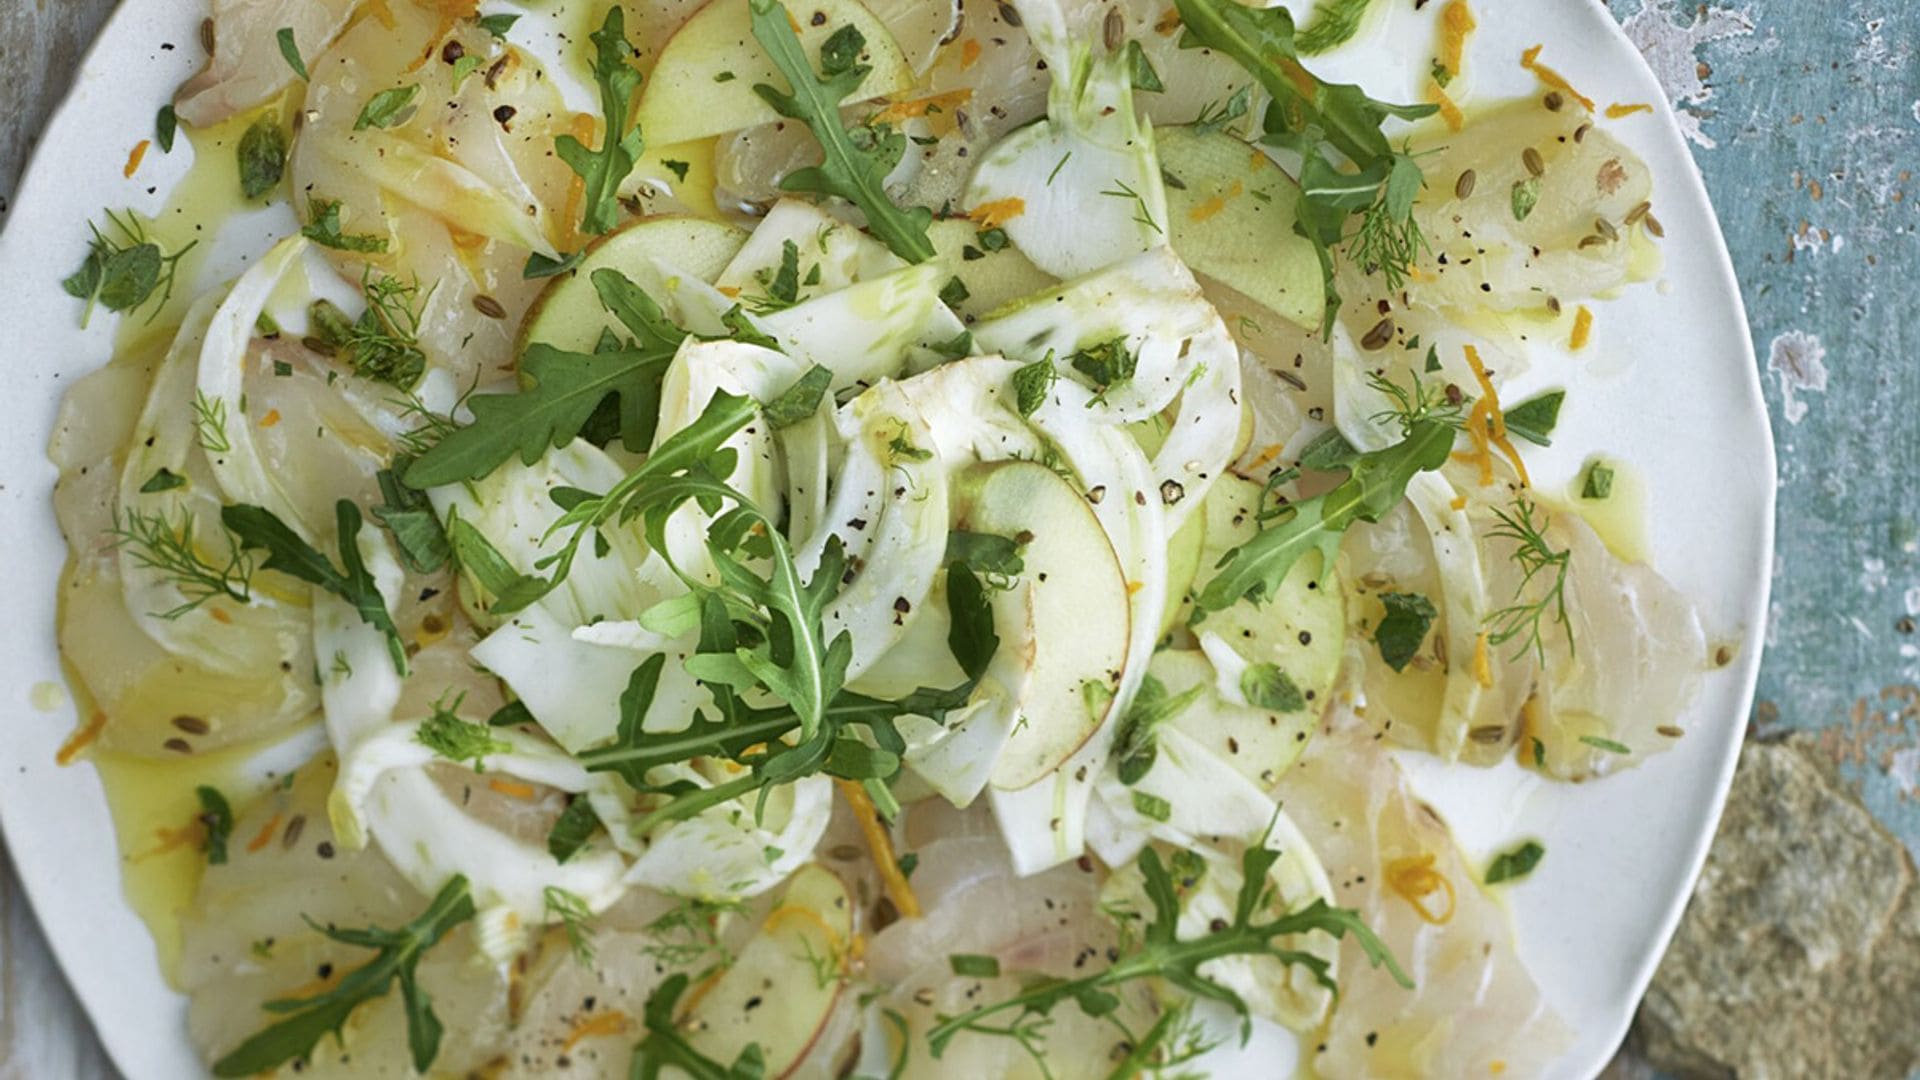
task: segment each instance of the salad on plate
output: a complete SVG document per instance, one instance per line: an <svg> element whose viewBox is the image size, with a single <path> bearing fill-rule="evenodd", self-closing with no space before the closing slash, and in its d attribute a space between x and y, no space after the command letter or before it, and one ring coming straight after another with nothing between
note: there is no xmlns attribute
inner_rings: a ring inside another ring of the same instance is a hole
<svg viewBox="0 0 1920 1080"><path fill-rule="evenodd" d="M1592 102L1529 50L1538 92L1512 101L1471 98L1469 0L1433 3L1416 99L1390 102L1316 74L1320 55L1362 48L1378 3L1326 0L1300 12L1227 0L548 0L212 0L206 68L180 88L140 151L193 158L161 214L104 210L67 288L79 319L120 318L118 355L67 392L52 448L68 561L58 635L86 721L61 757L93 756L119 822L128 882L213 1075L846 1077L1519 1076L1547 1074L1571 1035L1530 975L1500 892L1550 856L1537 842L1471 861L1401 772L1406 754L1470 769L1512 762L1553 784L1597 781L1671 747L1711 653L1692 603L1645 563L1631 465L1597 446L1570 485L1534 486L1527 456L1552 440L1565 393L1502 394L1539 347L1585 350L1604 300L1651 278L1660 262L1650 174ZM245 239L238 277L194 285L206 258Z"/></svg>

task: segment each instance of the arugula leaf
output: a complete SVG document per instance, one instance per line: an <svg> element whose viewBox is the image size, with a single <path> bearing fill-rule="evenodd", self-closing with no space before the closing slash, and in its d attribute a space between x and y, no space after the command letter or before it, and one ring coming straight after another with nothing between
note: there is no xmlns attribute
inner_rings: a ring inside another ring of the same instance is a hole
<svg viewBox="0 0 1920 1080"><path fill-rule="evenodd" d="M289 27L281 27L275 32L280 52L291 69L302 81L311 81L308 69L300 54L293 29Z"/></svg>
<svg viewBox="0 0 1920 1080"><path fill-rule="evenodd" d="M1209 961L1230 956L1263 956L1306 968L1324 987L1336 989L1324 959L1283 945L1281 938L1318 931L1339 939L1352 932L1372 966L1385 968L1401 986L1411 989L1414 983L1399 966L1386 946L1353 910L1332 907L1319 898L1301 909L1258 923L1254 917L1270 903L1272 894L1267 872L1280 855L1261 840L1242 855L1243 880L1232 920L1217 919L1205 935L1181 941L1177 932L1180 915L1179 891L1154 848L1144 849L1137 858L1153 913L1145 922L1140 947L1117 958L1101 972L1073 979L1039 978L1008 999L942 1018L926 1035L931 1053L938 1060L954 1037L964 1031L1037 1039L1051 1011L1070 1001L1094 1018L1110 1015L1120 1003L1113 989L1137 980L1159 978L1194 997L1223 1002L1241 1016L1243 1036L1250 1032L1251 1013L1239 994L1199 971ZM986 1022L1011 1012L1009 1023L994 1025Z"/></svg>
<svg viewBox="0 0 1920 1080"><path fill-rule="evenodd" d="M963 530L954 530L949 533L944 559L948 563L962 563L975 573L993 578L1005 578L1020 575L1024 566L1019 543L1009 537Z"/></svg>
<svg viewBox="0 0 1920 1080"><path fill-rule="evenodd" d="M528 347L519 363L524 388L521 393L477 395L468 400L474 423L450 433L408 466L403 476L410 486L421 489L482 478L516 455L530 465L551 448L563 446L579 435L605 398L619 397L623 443L636 453L648 447L657 421L661 378L686 333L671 323L646 293L616 271L601 268L591 278L603 303L635 336L635 347L591 354L569 352L539 342Z"/></svg>
<svg viewBox="0 0 1920 1080"><path fill-rule="evenodd" d="M477 25L497 39L504 40L511 27L522 17L516 13L503 13L483 16L476 20Z"/></svg>
<svg viewBox="0 0 1920 1080"><path fill-rule="evenodd" d="M394 467L379 471L377 479L385 505L373 507L372 512L392 535L408 568L418 574L432 574L445 565L450 555L448 538L428 499L420 492L402 483L396 474L406 468L410 458L396 461Z"/></svg>
<svg viewBox="0 0 1920 1080"><path fill-rule="evenodd" d="M234 816L228 801L217 788L201 784L194 790L202 809L198 819L206 829L205 851L209 865L225 864L228 860L227 846L234 823Z"/></svg>
<svg viewBox="0 0 1920 1080"><path fill-rule="evenodd" d="M1382 658L1395 672L1402 671L1418 652L1439 613L1425 595L1406 593L1384 593L1380 598L1385 608L1385 615L1375 630L1374 637Z"/></svg>
<svg viewBox="0 0 1920 1080"><path fill-rule="evenodd" d="M668 977L650 994L643 1011L643 1023L648 1033L635 1047L630 1080L658 1080L664 1068L673 1067L695 1080L763 1080L765 1073L764 1056L758 1043L747 1043L731 1066L724 1065L705 1056L686 1041L674 1019L679 1000L686 991L691 979L683 972Z"/></svg>
<svg viewBox="0 0 1920 1080"><path fill-rule="evenodd" d="M1535 869L1545 853L1544 845L1529 839L1512 850L1498 854L1492 861L1484 877L1485 884L1492 885L1518 880L1527 876Z"/></svg>
<svg viewBox="0 0 1920 1080"><path fill-rule="evenodd" d="M237 147L237 165L244 199L253 200L267 194L278 186L283 176L288 147L287 136L273 115L265 115L246 130Z"/></svg>
<svg viewBox="0 0 1920 1080"><path fill-rule="evenodd" d="M545 579L518 572L478 528L456 514L449 517L446 527L447 538L453 559L493 601L485 606L492 613L504 615L522 610L547 594L554 585Z"/></svg>
<svg viewBox="0 0 1920 1080"><path fill-rule="evenodd" d="M417 1072L426 1073L437 1055L442 1027L415 978L419 958L455 927L473 918L476 912L466 877L457 875L449 880L420 915L396 931L373 927L351 930L308 923L334 941L378 951L366 964L347 973L334 987L308 997L271 1000L262 1008L285 1017L252 1036L212 1065L216 1077L239 1078L269 1072L288 1062L307 1057L328 1032L341 1040L343 1028L357 1007L384 996L398 980L404 1001L412 1061Z"/></svg>
<svg viewBox="0 0 1920 1080"><path fill-rule="evenodd" d="M420 84L410 84L405 86L388 88L373 95L364 105L353 126L354 131L366 130L371 127L391 128L398 122L402 114L414 101L421 89Z"/></svg>
<svg viewBox="0 0 1920 1080"><path fill-rule="evenodd" d="M830 388L833 376L830 370L816 363L789 387L767 403L764 410L769 426L777 431L809 419L817 413Z"/></svg>
<svg viewBox="0 0 1920 1080"><path fill-rule="evenodd" d="M864 43L822 54L828 68L825 77L816 74L804 51L785 7L776 0L749 0L752 34L793 89L787 94L768 84L757 84L753 89L782 116L806 122L824 152L823 164L791 172L781 183L783 190L841 197L856 205L866 216L869 230L899 256L911 263L927 262L936 252L927 232L933 216L925 207L902 209L890 201L882 183L904 154L905 138L887 127L867 127L865 137L857 141L842 123L838 106L860 86L870 68L855 63L843 67L833 57L857 55Z"/></svg>
<svg viewBox="0 0 1920 1080"><path fill-rule="evenodd" d="M365 566L356 541L364 521L358 506L346 498L336 502L336 519L343 570L337 567L271 512L258 506L242 504L222 507L221 520L243 548L261 548L269 554L261 568L279 571L329 591L356 608L363 621L385 633L396 670L404 677L409 669L404 642L389 614L376 582Z"/></svg>
<svg viewBox="0 0 1920 1080"><path fill-rule="evenodd" d="M600 827L600 819L585 795L575 795L552 826L547 839L547 849L558 863L565 864L588 844L595 830Z"/></svg>
<svg viewBox="0 0 1920 1080"><path fill-rule="evenodd" d="M429 717L420 724L415 736L417 741L441 757L456 763L469 763L477 773L484 771L484 760L488 755L509 752L513 745L493 736L490 726L464 720L453 711L458 704L457 700L450 705L436 701Z"/></svg>
<svg viewBox="0 0 1920 1080"><path fill-rule="evenodd" d="M592 72L600 90L603 125L602 146L592 151L571 134L557 137L555 147L557 154L586 184L581 231L597 235L611 231L619 220L618 188L633 169L644 147L643 136L634 120L635 98L642 76L629 62L634 52L626 37L624 9L617 4L610 8L601 27L589 37L595 48Z"/></svg>
<svg viewBox="0 0 1920 1080"><path fill-rule="evenodd" d="M1555 390L1530 399L1504 412L1504 422L1509 433L1541 446L1552 446L1551 435L1557 425L1558 417L1566 395L1563 390Z"/></svg>
<svg viewBox="0 0 1920 1080"><path fill-rule="evenodd" d="M1349 477L1329 492L1289 506L1290 513L1223 557L1218 572L1196 597L1196 618L1227 607L1245 597L1257 601L1274 594L1295 563L1309 551L1321 552L1322 577L1332 565L1342 534L1355 521L1376 522L1403 499L1408 482L1420 472L1438 469L1447 462L1456 430L1442 419L1428 417L1411 422L1406 439L1386 449L1357 455L1348 465Z"/></svg>
<svg viewBox="0 0 1920 1080"><path fill-rule="evenodd" d="M309 196L309 209L310 223L301 230L302 235L320 245L338 250L360 253L384 253L389 249L387 237L368 234L347 234L342 231L340 220L341 203L337 200L324 200Z"/></svg>

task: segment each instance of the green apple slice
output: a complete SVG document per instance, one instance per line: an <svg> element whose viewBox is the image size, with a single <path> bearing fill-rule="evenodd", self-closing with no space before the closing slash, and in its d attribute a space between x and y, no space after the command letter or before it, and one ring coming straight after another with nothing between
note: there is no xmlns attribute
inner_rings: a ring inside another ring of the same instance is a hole
<svg viewBox="0 0 1920 1080"><path fill-rule="evenodd" d="M650 144L671 145L780 120L779 115L752 88L763 83L785 91L790 88L751 33L747 0L712 0L682 26L666 45L643 92L637 119ZM807 0L804 17L795 22L801 45L817 71L822 43L845 26L854 26L866 40L858 61L872 69L850 98L862 100L905 90L915 84L912 69L883 23L857 0Z"/></svg>
<svg viewBox="0 0 1920 1080"><path fill-rule="evenodd" d="M743 947L737 960L691 1008L685 1024L693 1047L714 1060L731 1061L750 1043L759 1045L768 1077L784 1077L807 1055L832 1014L846 981L835 976L853 946L853 902L840 878L818 864L809 864L796 871L777 907L770 911L756 935Z"/></svg>
<svg viewBox="0 0 1920 1080"><path fill-rule="evenodd" d="M572 351L591 352L605 328L620 329L605 309L590 278L597 269L612 269L645 286L662 276L656 260L707 283L717 277L746 242L748 234L728 224L695 218L663 216L638 219L596 241L587 251L583 262L571 272L555 277L533 304L522 326L516 354L535 341ZM670 296L655 296L657 302L669 304Z"/></svg>
<svg viewBox="0 0 1920 1080"><path fill-rule="evenodd" d="M1032 462L1009 462L972 470L961 478L956 495L956 528L1015 538L1022 542L1023 578L1030 588L996 591L991 599L1003 650L1012 646L1031 671L1018 703L1018 718L992 773L992 785L1003 790L1021 789L1039 781L1086 742L1103 720L1127 659L1131 619L1128 587L1112 546L1090 506L1068 482L1046 467Z"/></svg>

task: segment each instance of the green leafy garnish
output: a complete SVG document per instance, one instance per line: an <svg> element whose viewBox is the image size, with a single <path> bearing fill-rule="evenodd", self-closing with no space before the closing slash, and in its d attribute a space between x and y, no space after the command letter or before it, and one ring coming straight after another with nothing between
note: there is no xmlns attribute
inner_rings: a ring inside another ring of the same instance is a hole
<svg viewBox="0 0 1920 1080"><path fill-rule="evenodd" d="M548 918L563 925L572 953L581 964L590 965L595 957L591 939L595 929L591 909L582 897L558 886L546 886L543 891L543 907Z"/></svg>
<svg viewBox="0 0 1920 1080"><path fill-rule="evenodd" d="M204 827L206 836L205 847L208 863L213 866L228 862L227 844L234 824L234 816L228 801L218 789L204 784L196 787L196 795L201 806L201 812L197 817Z"/></svg>
<svg viewBox="0 0 1920 1080"><path fill-rule="evenodd" d="M672 159L663 159L660 164L675 175L676 179L683 183L687 180L691 166L689 162Z"/></svg>
<svg viewBox="0 0 1920 1080"><path fill-rule="evenodd" d="M1011 380L1015 394L1017 411L1024 417L1030 417L1044 403L1059 375L1050 354L1049 356L1025 365L1015 371Z"/></svg>
<svg viewBox="0 0 1920 1080"><path fill-rule="evenodd" d="M1596 461L1588 467L1582 487L1581 498L1589 500L1604 500L1610 498L1615 480L1615 470L1609 465L1603 462Z"/></svg>
<svg viewBox="0 0 1920 1080"><path fill-rule="evenodd" d="M1498 854L1492 861L1485 875L1485 884L1492 885L1524 878L1534 870L1544 855L1545 847L1536 841L1528 840L1512 850Z"/></svg>
<svg viewBox="0 0 1920 1080"><path fill-rule="evenodd" d="M187 484L186 478L163 467L156 470L154 474L141 485L139 491L144 494L151 494L179 488Z"/></svg>
<svg viewBox="0 0 1920 1080"><path fill-rule="evenodd" d="M1515 221L1523 222L1531 215L1538 203L1541 186L1539 177L1530 177L1514 183L1511 195L1511 210Z"/></svg>
<svg viewBox="0 0 1920 1080"><path fill-rule="evenodd" d="M110 236L89 223L92 234L88 254L78 271L62 281L63 291L86 302L80 325L86 328L96 303L115 313L131 312L143 306L158 293L160 298L147 318L149 323L163 310L173 291L178 263L195 245L196 241L170 256L148 238L143 227L130 211L121 216L108 211L109 224L117 235Z"/></svg>
<svg viewBox="0 0 1920 1080"><path fill-rule="evenodd" d="M1439 418L1424 417L1411 423L1404 441L1382 450L1358 454L1347 464L1348 478L1329 492L1293 504L1246 543L1224 555L1216 575L1196 597L1196 615L1221 610L1245 597L1258 602L1275 594L1296 562L1308 552L1320 552L1322 578L1332 566L1343 533L1355 521L1376 522L1400 502L1411 479L1418 473L1441 468L1448 459L1455 435L1454 428Z"/></svg>
<svg viewBox="0 0 1920 1080"><path fill-rule="evenodd" d="M600 821L589 800L583 795L573 797L550 830L547 840L548 850L557 862L564 864L587 845L596 829L600 827Z"/></svg>
<svg viewBox="0 0 1920 1080"><path fill-rule="evenodd" d="M911 263L925 262L936 254L927 232L933 216L925 207L903 209L891 203L882 184L904 153L905 139L887 126L864 126L858 139L844 126L838 106L862 84L870 68L851 62L865 46L856 29L848 25L833 36L848 35L841 48L822 50L824 76L816 74L795 32L786 8L775 0L749 0L752 34L793 89L788 94L763 83L753 89L781 115L806 123L823 150L823 164L794 171L781 181L783 190L837 196L855 204L866 217L869 230L899 256Z"/></svg>
<svg viewBox="0 0 1920 1080"><path fill-rule="evenodd" d="M1613 754L1628 755L1632 753L1631 748L1624 744L1614 740L1592 735L1583 735L1578 740L1582 743Z"/></svg>
<svg viewBox="0 0 1920 1080"><path fill-rule="evenodd" d="M267 115L255 122L242 136L237 149L237 165L243 197L251 201L267 194L278 186L283 176L288 148L287 137L274 115Z"/></svg>
<svg viewBox="0 0 1920 1080"><path fill-rule="evenodd" d="M341 203L337 200L326 200L310 197L308 202L310 223L301 230L304 236L320 245L338 250L360 253L382 253L388 250L388 237L366 234L347 234L342 231L340 220Z"/></svg>
<svg viewBox="0 0 1920 1080"><path fill-rule="evenodd" d="M1287 672L1272 663L1258 662L1248 666L1242 674L1240 682L1241 693L1252 707L1278 712L1296 712L1306 708L1307 699Z"/></svg>
<svg viewBox="0 0 1920 1080"><path fill-rule="evenodd" d="M406 390L416 385L425 372L428 360L417 339L424 302L418 285L379 273L368 267L361 282L366 306L359 318L350 323L328 301L318 301L313 307L317 339L335 347L357 376Z"/></svg>
<svg viewBox="0 0 1920 1080"><path fill-rule="evenodd" d="M280 27L276 33L279 50L289 66L302 81L310 81L310 76L306 65L300 54L293 29L289 27Z"/></svg>
<svg viewBox="0 0 1920 1080"><path fill-rule="evenodd" d="M1425 595L1408 593L1385 593L1380 597L1385 613L1373 636L1382 658L1395 672L1403 671L1419 650L1439 613Z"/></svg>
<svg viewBox="0 0 1920 1080"><path fill-rule="evenodd" d="M1090 1017L1111 1017L1122 1005L1115 988L1141 980L1160 979L1193 997L1226 1003L1242 1018L1242 1033L1250 1032L1251 1013L1239 994L1200 972L1202 964L1227 956L1263 956L1306 968L1323 985L1335 989L1326 960L1283 944L1281 938L1318 931L1338 939L1352 932L1372 966L1385 968L1401 986L1411 990L1413 984L1382 941L1351 910L1332 907L1320 898L1296 911L1261 922L1254 920L1273 903L1273 886L1267 874L1281 853L1267 847L1263 841L1248 848L1242 858L1243 881L1231 920L1217 919L1209 933L1182 941L1177 935L1181 904L1177 887L1154 848L1143 849L1137 860L1153 910L1142 931L1140 945L1097 973L1077 978L1033 977L1025 989L1005 1000L941 1019L926 1035L933 1056L939 1059L954 1037L964 1031L1035 1039L1052 1010L1071 1001ZM1007 1014L1013 1014L1003 1025L988 1022Z"/></svg>
<svg viewBox="0 0 1920 1080"><path fill-rule="evenodd" d="M690 981L687 973L676 973L661 983L649 997L642 1014L647 1034L635 1047L630 1080L658 1080L664 1068L673 1067L695 1080L763 1080L765 1073L764 1055L758 1043L747 1043L730 1067L706 1057L688 1042L673 1017Z"/></svg>
<svg viewBox="0 0 1920 1080"><path fill-rule="evenodd" d="M1137 367L1137 355L1128 349L1125 337L1121 336L1079 349L1068 357L1069 366L1088 377L1096 391L1102 394L1133 377Z"/></svg>
<svg viewBox="0 0 1920 1080"><path fill-rule="evenodd" d="M239 1078L273 1071L285 1063L307 1057L328 1032L341 1040L344 1026L358 1006L382 998L398 980L407 1020L408 1043L415 1071L426 1074L438 1053L443 1027L415 976L419 958L455 927L476 915L467 878L456 875L443 887L422 914L396 931L379 928L345 929L308 923L333 941L378 951L370 961L348 973L332 988L308 997L270 1000L262 1006L266 1011L287 1016L251 1037L212 1065L216 1077Z"/></svg>
<svg viewBox="0 0 1920 1080"><path fill-rule="evenodd" d="M517 454L527 465L578 436L605 398L618 396L622 439L628 450L644 451L650 443L658 416L660 381L686 333L670 322L647 294L619 273L605 268L595 271L591 279L603 304L635 338L619 351L589 354L569 352L539 342L527 348L519 365L524 388L521 393L476 395L468 400L474 423L447 434L409 466L403 475L409 485L423 490L446 484L482 479Z"/></svg>
<svg viewBox="0 0 1920 1080"><path fill-rule="evenodd" d="M629 61L634 52L625 35L624 10L618 3L609 9L602 26L589 37L595 49L592 71L600 91L603 127L602 146L592 151L571 134L557 137L555 149L564 162L586 183L581 231L596 235L611 231L620 219L619 187L635 166L645 144L634 117L641 76Z"/></svg>
<svg viewBox="0 0 1920 1080"><path fill-rule="evenodd" d="M168 104L161 107L156 116L156 141L163 153L170 153L175 141L178 127L178 117L173 105Z"/></svg>
<svg viewBox="0 0 1920 1080"><path fill-rule="evenodd" d="M992 580L1005 580L1018 576L1024 568L1019 541L998 535L953 529L949 534L943 562L950 564L958 562L967 566L977 575Z"/></svg>
<svg viewBox="0 0 1920 1080"><path fill-rule="evenodd" d="M769 424L775 430L780 430L813 417L818 411L831 385L833 373L821 365L815 364L788 388L768 402L764 410Z"/></svg>
<svg viewBox="0 0 1920 1080"><path fill-rule="evenodd" d="M419 94L421 88L419 84L410 84L405 86L389 88L373 95L364 105L353 126L355 132L375 127L384 129L393 127Z"/></svg>
<svg viewBox="0 0 1920 1080"><path fill-rule="evenodd" d="M396 461L395 468L381 470L376 477L383 496L384 505L372 507L372 513L392 535L406 565L415 573L428 574L436 572L446 564L450 554L449 540L426 495L399 481L398 472L404 468L404 462Z"/></svg>
<svg viewBox="0 0 1920 1080"><path fill-rule="evenodd" d="M221 522L238 539L238 547L263 549L269 554L261 569L280 571L332 593L354 607L364 622L386 634L395 670L404 676L409 671L405 644L391 618L375 580L365 566L356 540L364 522L359 508L348 498L336 502L336 520L342 566L338 567L271 512L258 506L242 504L222 507Z"/></svg>
<svg viewBox="0 0 1920 1080"><path fill-rule="evenodd" d="M1135 785L1150 772L1158 757L1157 728L1182 712L1200 697L1205 687L1196 685L1177 695L1170 695L1160 680L1149 674L1144 677L1139 689L1117 728L1115 757L1118 764L1118 775L1123 784Z"/></svg>
<svg viewBox="0 0 1920 1080"><path fill-rule="evenodd" d="M1515 499L1511 511L1494 509L1498 524L1487 534L1492 538L1510 541L1514 546L1511 557L1523 572L1512 603L1489 614L1485 621L1489 644L1497 647L1518 640L1521 654L1530 649L1544 661L1543 621L1550 615L1563 629L1570 656L1574 653L1575 645L1565 592L1570 566L1570 549L1554 549L1543 534L1549 522L1543 515L1536 521L1535 504L1523 495ZM1537 578L1547 583L1537 597L1528 597Z"/></svg>
<svg viewBox="0 0 1920 1080"><path fill-rule="evenodd" d="M1505 411L1504 420L1507 432L1540 446L1550 446L1552 433L1557 425L1558 417L1566 395L1564 391L1556 390L1534 397Z"/></svg>
<svg viewBox="0 0 1920 1080"><path fill-rule="evenodd" d="M1129 40L1126 47L1126 55L1131 85L1136 90L1146 92L1163 92L1165 88L1163 81L1138 40Z"/></svg>
<svg viewBox="0 0 1920 1080"><path fill-rule="evenodd" d="M503 13L483 16L476 20L477 25L497 39L504 40L513 25L520 19L520 15L516 13Z"/></svg>
<svg viewBox="0 0 1920 1080"><path fill-rule="evenodd" d="M419 724L415 737L419 743L450 762L470 764L476 772L484 771L484 760L487 756L511 751L512 745L494 736L489 726L464 720L454 711L460 703L458 699L450 703L443 700L434 703L430 716Z"/></svg>
<svg viewBox="0 0 1920 1080"><path fill-rule="evenodd" d="M949 959L950 969L954 975L966 978L997 978L1001 972L999 960L991 955L967 954L950 954Z"/></svg>
<svg viewBox="0 0 1920 1080"><path fill-rule="evenodd" d="M149 613L158 618L174 620L214 599L224 597L242 605L249 602L254 562L232 535L224 535L228 548L223 562L202 554L202 545L195 540L196 520L190 511L182 510L178 521L170 521L162 514L129 509L109 532L115 547L124 549L138 567L154 571L180 591L182 602L170 610Z"/></svg>
<svg viewBox="0 0 1920 1080"><path fill-rule="evenodd" d="M1377 101L1355 85L1327 83L1308 72L1300 63L1292 16L1285 7L1255 8L1230 0L1174 0L1184 29L1181 44L1184 48L1207 47L1228 55L1259 82L1273 100L1264 117L1265 141L1297 151L1303 159L1300 177L1303 193L1297 212L1296 231L1316 244L1328 293L1324 330L1329 334L1339 303L1331 251L1348 238L1346 221L1355 213L1363 215L1353 255L1395 287L1426 244L1410 214L1423 177L1412 157L1393 148L1381 127L1388 118L1416 120L1438 111L1435 105L1395 105Z"/></svg>

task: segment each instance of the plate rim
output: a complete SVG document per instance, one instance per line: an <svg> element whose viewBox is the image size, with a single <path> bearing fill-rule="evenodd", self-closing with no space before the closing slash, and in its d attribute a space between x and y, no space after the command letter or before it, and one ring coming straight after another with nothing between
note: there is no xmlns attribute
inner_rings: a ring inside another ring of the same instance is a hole
<svg viewBox="0 0 1920 1080"><path fill-rule="evenodd" d="M1771 597L1778 522L1777 445L1745 299L1719 217L1697 161L1676 119L1673 104L1662 90L1653 106L1660 140L1678 148L1685 169L1660 176L1663 184L1677 186L1706 209L1712 284L1731 300L1744 329L1732 347L1744 367L1738 411L1755 419L1768 475L1774 477L1755 510L1763 524L1757 547L1760 570L1744 614L1745 635L1755 647L1742 649L1731 674L1738 681L1733 700L1739 705L1719 760L1713 762L1713 795L1707 815L1690 840L1684 862L1686 889L1675 891L1650 939L1651 944L1629 980L1635 991L1612 1027L1608 1053L1596 1062L1560 1062L1580 1075L1596 1076L1621 1045L1692 896L1723 814L1755 697L1764 651L1764 628ZM25 829L11 799L0 799L0 836L7 837L6 851L36 926L45 939L59 972L82 1006L86 1022L122 1074L141 1077L152 1047L137 1045L131 1032L97 1022L110 974L89 955L81 924L71 919L48 920L43 913L59 910L58 875L50 859L23 864L13 838ZM69 121L78 104L80 87L111 46L117 54L134 21L148 9L174 0L120 0L85 50L57 104L49 112L22 167L4 229L0 229L0 257L11 253L8 239L41 201L40 189L53 182L46 164L53 154L45 133ZM1632 58L1633 76L1658 88L1652 68L1602 0L1563 0L1569 11L1597 26ZM57 475L43 456L7 473L7 479L30 478L31 502L50 519L50 486L39 482L42 476ZM98 771L87 760L86 774L104 803ZM123 890L113 901L132 914Z"/></svg>

